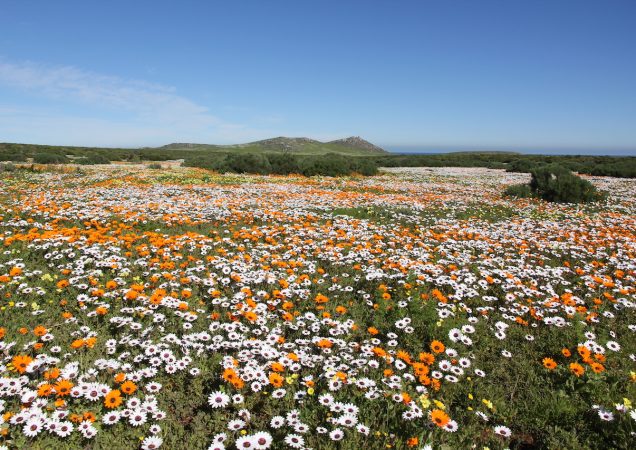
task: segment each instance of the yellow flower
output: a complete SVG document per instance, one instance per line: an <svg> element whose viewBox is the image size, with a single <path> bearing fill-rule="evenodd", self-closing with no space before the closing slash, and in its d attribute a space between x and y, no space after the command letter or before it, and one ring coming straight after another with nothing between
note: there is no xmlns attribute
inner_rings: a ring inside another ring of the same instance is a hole
<svg viewBox="0 0 636 450"><path fill-rule="evenodd" d="M482 401L489 409L493 409L494 406L493 406L492 402L486 399L483 399Z"/></svg>
<svg viewBox="0 0 636 450"><path fill-rule="evenodd" d="M444 410L445 410L445 406L441 401L435 400L434 401L435 404L439 409Z"/></svg>
<svg viewBox="0 0 636 450"><path fill-rule="evenodd" d="M468 395L468 398L471 400L473 400L474 397L473 396L470 392Z"/></svg>
<svg viewBox="0 0 636 450"><path fill-rule="evenodd" d="M308 395L314 395L314 391L315 392L313 388L308 388L307 391Z"/></svg>
<svg viewBox="0 0 636 450"><path fill-rule="evenodd" d="M421 395L419 399L421 404L424 409L426 409L430 407L431 403L427 395Z"/></svg>

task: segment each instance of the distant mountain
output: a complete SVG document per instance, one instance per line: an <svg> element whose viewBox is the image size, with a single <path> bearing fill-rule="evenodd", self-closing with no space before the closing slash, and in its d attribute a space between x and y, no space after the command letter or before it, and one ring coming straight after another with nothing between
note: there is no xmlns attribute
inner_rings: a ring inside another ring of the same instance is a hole
<svg viewBox="0 0 636 450"><path fill-rule="evenodd" d="M221 152L234 152L238 151L243 152L286 152L302 154L315 154L336 153L360 155L388 153L385 150L359 137L350 137L338 140L328 142L324 142L304 137L285 137L282 136L243 144L225 145L220 145L189 143L172 143L158 148L165 150L195 150Z"/></svg>
<svg viewBox="0 0 636 450"><path fill-rule="evenodd" d="M148 159L157 158L157 160L178 159L209 153L256 153L269 152L292 153L302 155L323 155L329 153L333 153L356 156L380 155L389 153L359 137L350 137L329 142L325 142L303 137L282 137L277 137L243 144L225 145L220 145L193 143L173 143L158 147L128 148L110 148L44 145L9 143L0 143L0 161L23 161L27 157L32 157L37 153L51 153L67 155L71 158L95 154L99 154L115 160L123 158L127 160L136 156ZM125 155L120 157L114 157L114 155Z"/></svg>
<svg viewBox="0 0 636 450"><path fill-rule="evenodd" d="M365 150L376 153L386 153L385 150L365 140L358 136L353 136L342 139L332 141L328 142L329 144L340 145L347 147L358 149Z"/></svg>
<svg viewBox="0 0 636 450"><path fill-rule="evenodd" d="M297 151L301 150L305 147L319 145L323 144L319 141L308 138L301 137L297 138L279 136L281 137L277 137L253 142L246 144L239 144L240 147L261 147L265 149L277 151Z"/></svg>

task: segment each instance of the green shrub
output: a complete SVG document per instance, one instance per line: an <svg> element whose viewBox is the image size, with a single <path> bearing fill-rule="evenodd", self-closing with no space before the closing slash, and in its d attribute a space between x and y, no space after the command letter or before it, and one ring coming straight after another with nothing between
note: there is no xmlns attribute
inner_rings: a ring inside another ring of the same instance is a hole
<svg viewBox="0 0 636 450"><path fill-rule="evenodd" d="M537 197L546 201L564 203L578 203L591 202L604 199L605 194L600 192L588 181L583 179L571 172L568 168L555 164L549 165L542 165L531 170L531 180L529 184L519 184L508 186L504 192L504 196L522 198Z"/></svg>
<svg viewBox="0 0 636 450"><path fill-rule="evenodd" d="M504 192L504 195L508 197L526 198L530 198L534 195L532 190L529 184L516 184L508 186Z"/></svg>
<svg viewBox="0 0 636 450"><path fill-rule="evenodd" d="M8 163L0 164L0 172L12 172L16 170L16 166L12 163L10 162Z"/></svg>
<svg viewBox="0 0 636 450"><path fill-rule="evenodd" d="M65 164L69 162L69 159L65 156L60 154L50 153L36 153L33 158L33 163L44 164Z"/></svg>
<svg viewBox="0 0 636 450"><path fill-rule="evenodd" d="M284 175L291 174L299 174L301 170L298 159L295 155L278 153L270 153L272 154L267 154L267 158L271 166L271 173L276 174Z"/></svg>
<svg viewBox="0 0 636 450"><path fill-rule="evenodd" d="M346 175L352 172L349 159L340 154L328 153L328 154L317 156L309 156L304 159L302 163L302 174L306 176L312 176L319 175L336 177L337 176Z"/></svg>
<svg viewBox="0 0 636 450"><path fill-rule="evenodd" d="M224 164L225 163L231 172L242 173L267 174L272 173L272 167L268 159L264 154L249 153L247 154L228 154L225 158Z"/></svg>
<svg viewBox="0 0 636 450"><path fill-rule="evenodd" d="M509 164L507 168L507 172L530 173L534 169L538 167L537 162L527 159L516 159Z"/></svg>
<svg viewBox="0 0 636 450"><path fill-rule="evenodd" d="M102 155L96 154L92 155L90 155L76 159L75 161L77 164L84 165L107 164L111 163L110 162L107 158Z"/></svg>
<svg viewBox="0 0 636 450"><path fill-rule="evenodd" d="M603 197L590 182L581 178L573 173L568 169L559 165L553 164L533 169L531 172L532 178L530 182L530 187L537 196L547 201L565 203L578 203L596 201Z"/></svg>
<svg viewBox="0 0 636 450"><path fill-rule="evenodd" d="M150 169L162 169L162 165L159 163L154 162L154 163L149 164L147 167Z"/></svg>
<svg viewBox="0 0 636 450"><path fill-rule="evenodd" d="M27 161L26 160L26 156L25 154L20 152L6 151L0 151L0 161L23 162Z"/></svg>
<svg viewBox="0 0 636 450"><path fill-rule="evenodd" d="M377 173L377 166L373 158L363 157L353 157L332 153L321 155L299 155L276 153L264 154L256 153L226 154L216 153L216 154L186 158L182 166L206 168L220 172L267 174L301 174L307 176L321 175L326 176L339 176L357 173L364 175L373 175Z"/></svg>
<svg viewBox="0 0 636 450"><path fill-rule="evenodd" d="M360 157L351 161L351 167L353 171L360 174L366 176L370 176L378 174L378 167L371 158Z"/></svg>

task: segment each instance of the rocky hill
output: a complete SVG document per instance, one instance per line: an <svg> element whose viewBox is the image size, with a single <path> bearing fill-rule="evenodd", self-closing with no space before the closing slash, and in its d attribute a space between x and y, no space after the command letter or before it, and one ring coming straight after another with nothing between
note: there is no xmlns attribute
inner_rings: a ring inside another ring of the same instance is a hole
<svg viewBox="0 0 636 450"><path fill-rule="evenodd" d="M342 139L332 141L328 142L329 144L340 145L347 147L358 149L365 150L376 153L386 153L385 150L365 140L358 136L353 136Z"/></svg>
<svg viewBox="0 0 636 450"><path fill-rule="evenodd" d="M258 152L262 151L269 152L286 152L302 154L315 154L336 153L362 155L387 153L385 150L359 137L350 137L338 140L327 142L322 142L317 140L304 137L287 137L282 136L243 144L225 145L199 144L193 143L174 143L159 147L164 150L204 150L218 152Z"/></svg>

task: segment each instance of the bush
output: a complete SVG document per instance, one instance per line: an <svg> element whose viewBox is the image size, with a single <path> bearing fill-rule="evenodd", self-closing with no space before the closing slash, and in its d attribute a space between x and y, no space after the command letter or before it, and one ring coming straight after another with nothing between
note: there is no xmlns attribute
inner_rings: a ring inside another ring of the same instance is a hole
<svg viewBox="0 0 636 450"><path fill-rule="evenodd" d="M269 174L272 173L272 167L266 155L253 153L248 153L246 154L228 154L225 158L224 162L231 172L242 173Z"/></svg>
<svg viewBox="0 0 636 450"><path fill-rule="evenodd" d="M0 172L12 172L16 170L16 166L12 163L10 162L8 163L0 164Z"/></svg>
<svg viewBox="0 0 636 450"><path fill-rule="evenodd" d="M508 197L527 198L533 197L533 192L529 184L517 184L508 186L504 192L504 195Z"/></svg>
<svg viewBox="0 0 636 450"><path fill-rule="evenodd" d="M605 194L600 192L588 181L583 179L571 172L568 168L555 164L539 166L531 170L531 180L529 184L519 184L508 186L504 192L504 196L522 198L537 197L550 202L569 203L578 203L591 202L604 199Z"/></svg>
<svg viewBox="0 0 636 450"><path fill-rule="evenodd" d="M307 157L303 160L302 169L302 174L306 176L312 176L319 175L336 177L335 176L347 175L353 171L350 165L350 160L342 155L333 153L329 153L324 155Z"/></svg>
<svg viewBox="0 0 636 450"><path fill-rule="evenodd" d="M224 172L265 174L301 174L307 176L321 175L326 176L339 176L357 173L364 175L376 175L377 167L373 158L363 157L351 157L333 153L322 155L300 155L273 153L269 154L253 153L243 153L241 154L217 154L188 158L184 161L183 166L198 167L214 170L222 173Z"/></svg>
<svg viewBox="0 0 636 450"><path fill-rule="evenodd" d="M527 159L516 159L509 164L507 168L507 172L530 173L534 169L538 167L538 164L534 161Z"/></svg>
<svg viewBox="0 0 636 450"><path fill-rule="evenodd" d="M270 153L272 154L267 154L267 158L271 166L271 173L276 174L284 175L291 174L297 174L301 173L301 170L298 159L295 155L288 154L274 153Z"/></svg>
<svg viewBox="0 0 636 450"><path fill-rule="evenodd" d="M354 172L358 173L365 176L369 176L376 175L378 171L377 165L369 158L364 158L363 157L355 159L351 162L351 166Z"/></svg>
<svg viewBox="0 0 636 450"><path fill-rule="evenodd" d="M159 163L155 163L157 162L153 163L152 163L147 166L150 169L162 169L162 165Z"/></svg>
<svg viewBox="0 0 636 450"><path fill-rule="evenodd" d="M82 165L108 164L111 162L108 159L102 155L94 154L96 155L87 155L89 156L79 158L75 160L76 163Z"/></svg>
<svg viewBox="0 0 636 450"><path fill-rule="evenodd" d="M26 162L26 157L23 153L8 151L0 151L0 161L22 162Z"/></svg>
<svg viewBox="0 0 636 450"><path fill-rule="evenodd" d="M553 164L533 169L531 172L532 178L530 182L530 188L537 196L547 201L565 203L578 203L596 201L603 197L590 182L581 178L573 173L568 169L559 165Z"/></svg>
<svg viewBox="0 0 636 450"><path fill-rule="evenodd" d="M36 153L33 158L33 163L44 164L65 164L69 162L69 159L65 156L60 154L50 153Z"/></svg>

